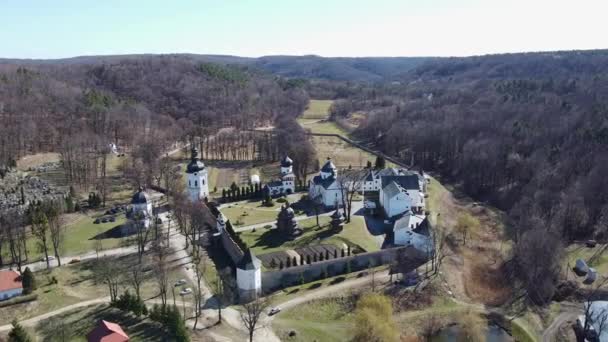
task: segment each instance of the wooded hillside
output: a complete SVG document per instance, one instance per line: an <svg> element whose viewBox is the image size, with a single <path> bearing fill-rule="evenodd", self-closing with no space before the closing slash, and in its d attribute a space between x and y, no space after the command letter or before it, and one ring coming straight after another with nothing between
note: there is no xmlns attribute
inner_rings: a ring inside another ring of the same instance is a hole
<svg viewBox="0 0 608 342"><path fill-rule="evenodd" d="M36 62L6 61L0 64L0 114L2 121L0 128L0 166L11 165L20 156L41 151L64 151L81 147L89 153L102 150L111 142L126 147L134 146L135 142L150 140L171 142L187 136L198 136L226 127L246 128L272 123L278 115L295 118L304 108L308 100L306 92L295 85L248 67L210 63L186 56L140 56L138 57L87 59L76 62Z"/></svg>
<svg viewBox="0 0 608 342"><path fill-rule="evenodd" d="M369 114L356 133L360 139L372 142L386 152L409 161L413 157L416 165L425 169L436 171L460 184L467 193L478 199L487 200L510 213L517 231L516 237L533 228L550 228L568 239L595 237L605 238L608 228L608 94L608 51L602 51L505 55L482 57L444 59L430 62L413 70L404 77L400 86L394 84L361 89L334 104L333 114L337 118L359 110Z"/></svg>

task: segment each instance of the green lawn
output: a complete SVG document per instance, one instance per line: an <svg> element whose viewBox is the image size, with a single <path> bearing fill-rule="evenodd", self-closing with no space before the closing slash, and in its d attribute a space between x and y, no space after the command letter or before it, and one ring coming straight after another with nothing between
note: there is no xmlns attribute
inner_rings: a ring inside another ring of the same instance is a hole
<svg viewBox="0 0 608 342"><path fill-rule="evenodd" d="M96 217L100 216L104 212L94 212L86 215L82 214L69 214L77 216L76 220L65 227L64 239L61 249L60 255L65 256L71 256L81 254L95 250L95 241L94 237L120 225L127 221L124 214L117 215L115 222L111 222L95 224L93 222ZM33 236L29 236L26 243L28 251L29 262L41 260L44 254L38 246L40 241ZM127 244L127 238L103 238L101 240L103 249L112 249ZM49 256L54 254L49 234L48 242ZM8 249L3 249L3 256L10 260L10 256ZM66 263L70 260L66 259L61 261Z"/></svg>
<svg viewBox="0 0 608 342"><path fill-rule="evenodd" d="M351 312L352 306L340 299L331 298L316 300L282 312L273 320L272 326L282 341L326 341L330 342L335 341L346 341L352 338L353 325ZM296 332L296 337L289 337L288 335L291 330Z"/></svg>
<svg viewBox="0 0 608 342"><path fill-rule="evenodd" d="M330 243L328 239L319 241L315 239L318 235L325 233L327 229L316 227L316 218L303 220L298 222L298 226L304 231L302 235L295 240L286 240L277 229L273 229L259 228L254 231L250 230L239 233L243 241L258 255L291 249L308 245L312 243ZM329 217L320 217L320 224L323 226L329 222Z"/></svg>
<svg viewBox="0 0 608 342"><path fill-rule="evenodd" d="M319 100L311 99L309 103L307 108L302 115L302 118L307 119L326 119L329 115L329 110L334 100Z"/></svg>
<svg viewBox="0 0 608 342"><path fill-rule="evenodd" d="M240 235L244 242L258 255L303 247L311 245L324 244L329 244L337 246L341 248L345 245L349 245L353 248L359 247L367 251L372 251L379 250L379 246L376 242L375 238L368 233L362 218L356 216L349 224L345 225L343 230L339 233L333 233L329 228L330 217L326 216L322 216L318 219L321 227L316 226L316 218L313 217L305 220L298 221L298 226L303 230L303 234L295 240L285 240L279 231L275 229L260 228L255 231L248 231L240 232Z"/></svg>
<svg viewBox="0 0 608 342"><path fill-rule="evenodd" d="M62 341L78 342L82 341L86 341L86 336L98 323L101 319L113 322L119 323L121 327L129 337L129 341L137 342L140 341L166 341L171 340L171 337L162 326L146 318L139 318L103 304L80 308L43 321L36 326L35 331L39 341L58 341L58 331L62 331Z"/></svg>
<svg viewBox="0 0 608 342"><path fill-rule="evenodd" d="M46 270L39 271L34 273L36 277L38 300L5 307L0 310L0 325L9 323L14 317L20 320L32 317L83 301L110 296L106 284L96 282L93 276L95 260L88 260L82 262ZM194 285L189 283L181 287L173 288L173 284L179 279L185 278L182 265L173 265L169 270L169 284L168 299L172 302L172 289L176 291L177 305L181 304L181 298L178 294L182 287L190 287L194 290ZM148 269L144 275L144 280L141 287L141 295L144 300L153 299L158 295L157 283L154 279L152 270ZM135 253L127 256L100 259L100 262L109 262L121 265L128 269L136 263L137 257ZM130 287L128 280L125 278L120 281L119 293ZM209 268L208 275L213 277L213 270ZM54 276L58 284L52 284L51 280ZM188 296L185 301L192 302L192 297ZM122 272L122 276L127 276L128 272ZM130 288L132 294L134 289Z"/></svg>
<svg viewBox="0 0 608 342"><path fill-rule="evenodd" d="M221 210L224 215L230 220L234 227L245 226L261 223L277 221L276 220L278 213L276 207L264 207L259 204L261 202L255 202L255 205L236 205L222 208Z"/></svg>
<svg viewBox="0 0 608 342"><path fill-rule="evenodd" d="M377 241L375 237L369 233L366 226L364 218L359 216L351 216L351 222L344 225L344 228L337 236L341 238L359 246L363 249L368 252L380 250L380 246Z"/></svg>
<svg viewBox="0 0 608 342"><path fill-rule="evenodd" d="M306 129L310 129L312 133L331 134L340 134L348 137L348 132L340 127L335 123L331 121L323 120L323 121L308 119L298 119L298 122Z"/></svg>

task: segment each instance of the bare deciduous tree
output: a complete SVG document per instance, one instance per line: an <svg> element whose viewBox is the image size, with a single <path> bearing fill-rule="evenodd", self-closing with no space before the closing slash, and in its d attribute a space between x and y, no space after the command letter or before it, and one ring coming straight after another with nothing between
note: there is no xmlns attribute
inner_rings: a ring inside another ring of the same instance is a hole
<svg viewBox="0 0 608 342"><path fill-rule="evenodd" d="M256 298L256 299L248 303L241 305L240 317L249 334L249 341L253 342L253 337L254 333L259 327L259 322L261 317L263 313L269 306L269 301L263 298Z"/></svg>

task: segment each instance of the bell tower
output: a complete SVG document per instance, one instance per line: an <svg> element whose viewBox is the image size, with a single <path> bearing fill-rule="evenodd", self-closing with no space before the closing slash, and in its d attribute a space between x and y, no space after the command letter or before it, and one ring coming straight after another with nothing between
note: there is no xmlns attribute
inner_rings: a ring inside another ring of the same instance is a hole
<svg viewBox="0 0 608 342"><path fill-rule="evenodd" d="M203 162L198 159L198 148L193 147L191 151L191 160L187 167L186 174L187 172L187 182L186 187L191 201L194 202L204 199L209 196L208 183L208 172Z"/></svg>

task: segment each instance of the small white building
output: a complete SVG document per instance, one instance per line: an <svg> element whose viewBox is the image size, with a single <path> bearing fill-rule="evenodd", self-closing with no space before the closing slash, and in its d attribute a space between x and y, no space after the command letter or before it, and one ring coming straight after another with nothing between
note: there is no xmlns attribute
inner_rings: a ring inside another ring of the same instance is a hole
<svg viewBox="0 0 608 342"><path fill-rule="evenodd" d="M209 196L208 172L203 162L198 159L198 149L193 147L191 151L191 160L186 169L187 177L187 184L186 184L189 197L192 202L196 202L203 200Z"/></svg>
<svg viewBox="0 0 608 342"><path fill-rule="evenodd" d="M135 223L141 223L144 228L149 228L153 214L153 204L149 194L148 195L141 186L138 191L133 195L131 202L132 211L130 215Z"/></svg>
<svg viewBox="0 0 608 342"><path fill-rule="evenodd" d="M380 189L379 196L380 205L384 208L385 215L389 218L411 211L418 214L423 212L425 208L425 201L423 192L420 189L420 177L416 174L407 174L409 175L385 176L381 177L382 185Z"/></svg>
<svg viewBox="0 0 608 342"><path fill-rule="evenodd" d="M265 185L265 189L273 196L285 194L290 194L295 192L295 176L293 172L293 161L287 155L281 160L280 169L280 179L269 183Z"/></svg>
<svg viewBox="0 0 608 342"><path fill-rule="evenodd" d="M342 187L339 181L336 167L329 157L328 159L321 169L320 174L312 178L309 185L309 197L317 202L327 208L335 208L336 206L340 207L342 204L343 192L346 191Z"/></svg>
<svg viewBox="0 0 608 342"><path fill-rule="evenodd" d="M0 273L0 301L8 300L9 299L21 295L23 291L22 280L21 275L17 272L13 270L2 270Z"/></svg>
<svg viewBox="0 0 608 342"><path fill-rule="evenodd" d="M254 174L250 176L250 180L251 184L259 184L260 182L260 176L256 174Z"/></svg>
<svg viewBox="0 0 608 342"><path fill-rule="evenodd" d="M254 299L261 294L262 287L261 268L261 261L254 255L252 251L248 249L237 265L236 271L237 286L239 290L239 296L241 301L249 301Z"/></svg>
<svg viewBox="0 0 608 342"><path fill-rule="evenodd" d="M433 250L432 241L429 235L428 221L424 215L419 215L408 211L403 217L396 221L393 228L394 236L394 244L399 245L406 246L410 245L423 252L429 252Z"/></svg>

